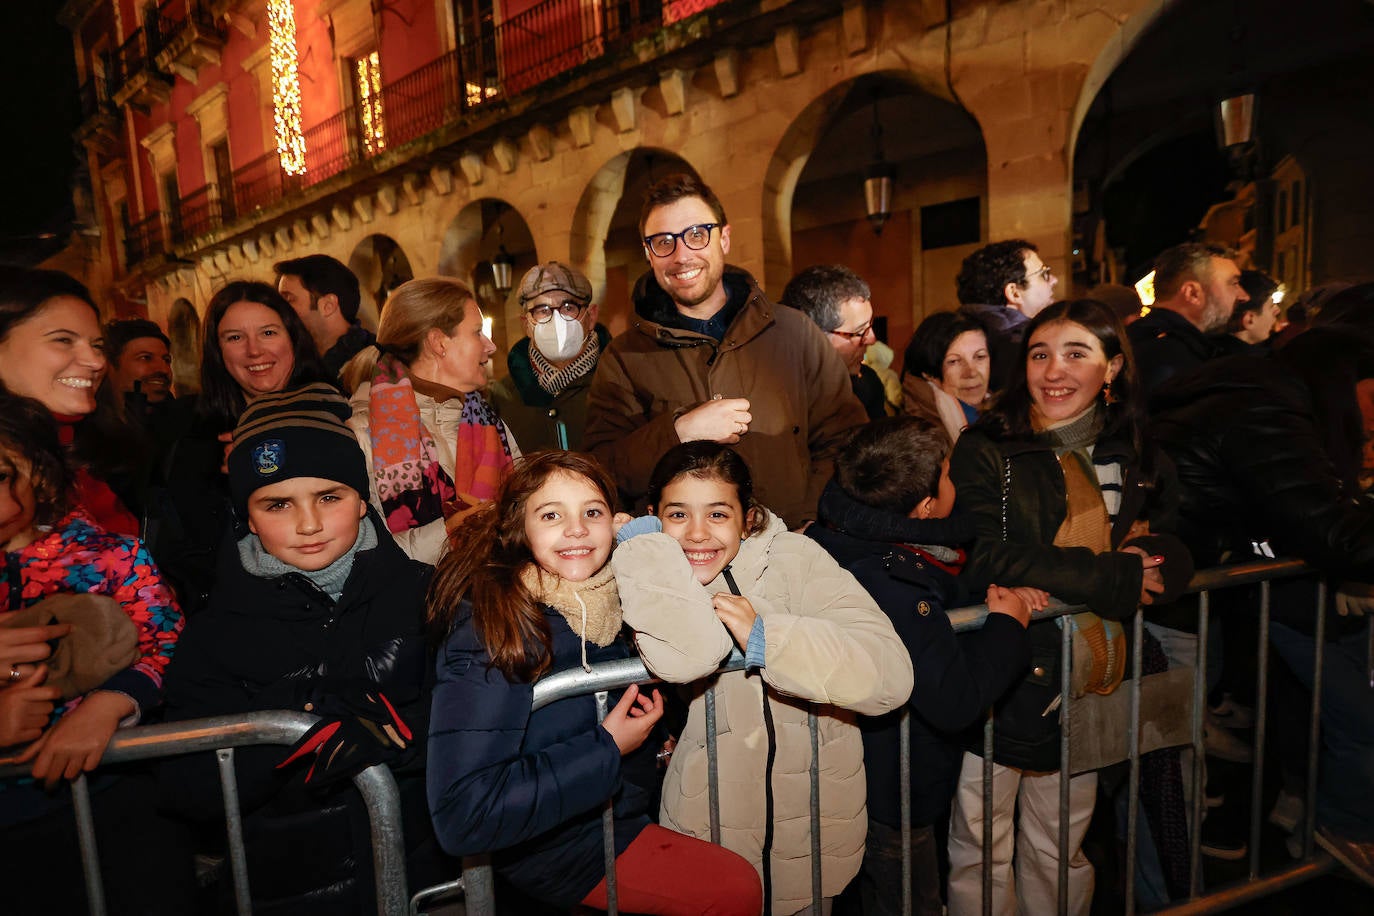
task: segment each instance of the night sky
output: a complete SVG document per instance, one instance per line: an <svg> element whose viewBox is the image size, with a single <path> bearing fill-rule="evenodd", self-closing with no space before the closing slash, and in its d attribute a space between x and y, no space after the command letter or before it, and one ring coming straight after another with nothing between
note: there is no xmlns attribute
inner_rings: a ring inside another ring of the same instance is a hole
<svg viewBox="0 0 1374 916"><path fill-rule="evenodd" d="M0 208L0 258L27 247L28 237L43 232L65 233L71 221L70 179L78 164L77 149L71 135L79 121L75 68L70 33L55 20L62 0L5 0L0 11L0 29L6 37L6 53L0 56L0 76L7 91L0 93L0 113L9 139L0 147L0 166L3 170L4 206Z"/></svg>

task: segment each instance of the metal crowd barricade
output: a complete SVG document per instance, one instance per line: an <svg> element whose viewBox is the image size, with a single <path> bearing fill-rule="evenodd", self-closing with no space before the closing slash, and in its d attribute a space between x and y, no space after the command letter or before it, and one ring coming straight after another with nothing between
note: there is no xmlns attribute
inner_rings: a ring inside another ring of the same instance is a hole
<svg viewBox="0 0 1374 916"><path fill-rule="evenodd" d="M214 750L216 754L226 814L227 845L238 916L251 915L252 908L234 766L234 748L257 745L292 746L319 718L298 712L276 711L206 718L130 728L116 732L100 761L103 766ZM389 768L378 764L353 777L368 810L379 916L402 916L409 911L409 905L399 791ZM106 916L106 908L88 786L84 773L70 784L91 916ZM0 766L0 779L27 776L29 769L25 765Z"/></svg>
<svg viewBox="0 0 1374 916"><path fill-rule="evenodd" d="M1305 818L1302 824L1303 860L1271 874L1260 875L1260 824L1267 708L1270 581L1311 573L1301 561L1274 560L1199 571L1188 590L1199 595L1197 658L1191 717L1192 778L1194 787L1189 831L1190 898L1157 912L1176 914L1211 913L1258 899L1334 870L1336 862L1313 848L1322 668L1322 652L1316 653L1309 739ZM1206 662L1211 592L1254 584L1260 587L1257 699L1249 833L1249 868L1246 880L1202 894L1201 839L1204 746L1203 725L1206 703ZM1130 681L1129 768L1125 904L1126 916L1136 913L1135 884L1140 793L1140 678L1145 612L1137 611L1132 621L1132 669L1138 675ZM552 675L535 684L533 709L565 697L597 693L599 714L605 716L606 691L655 680L638 659L629 659L595 666L591 672L575 669ZM496 916L493 882L488 856L465 857L462 880L420 891L412 906L462 890L468 916ZM900 820L902 827L903 914L912 911L912 879L909 712L905 711L900 722ZM719 843L719 797L713 689L707 691L705 699L711 839ZM1062 703L1059 849L1068 846L1070 703ZM818 810L815 723L812 716L812 869L814 901L819 904ZM983 913L991 913L992 818L983 817ZM949 611L951 622L958 633L981 628L989 612L985 604ZM991 716L984 727L984 811L991 811L993 730ZM608 805L606 858L609 912L615 916L615 871ZM1053 601L1050 607L1033 615L1034 620L1052 619L1088 609ZM1068 857L1060 854L1058 913L1068 913L1067 883ZM1324 636L1325 586L1318 584L1315 642L1320 649ZM722 666L719 673L743 669L743 657L736 650ZM1072 658L1070 628L1063 627L1063 658ZM1063 663L1061 690L1069 694L1071 666Z"/></svg>

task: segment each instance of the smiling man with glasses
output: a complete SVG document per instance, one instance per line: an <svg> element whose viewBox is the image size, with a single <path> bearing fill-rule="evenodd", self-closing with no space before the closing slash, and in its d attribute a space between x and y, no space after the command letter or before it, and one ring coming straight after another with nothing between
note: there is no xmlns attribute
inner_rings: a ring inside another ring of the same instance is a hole
<svg viewBox="0 0 1374 916"><path fill-rule="evenodd" d="M707 440L733 445L751 466L760 500L794 528L814 518L817 499L845 433L866 420L864 409L852 394L843 360L804 315L772 304L745 270L725 264L731 249L731 229L719 198L694 175L669 175L649 189L640 219L640 236L649 271L636 282L631 327L612 341L602 358L590 391L584 446L608 466L628 500L642 501L652 468L662 454L682 441Z"/></svg>
<svg viewBox="0 0 1374 916"><path fill-rule="evenodd" d="M592 301L592 287L584 274L560 262L551 261L528 270L518 289L522 324L527 335L512 347L507 358L509 375L490 386L490 396L501 416L524 449L581 449L586 417L588 392L599 358L611 338L607 329L597 323L600 307Z"/></svg>

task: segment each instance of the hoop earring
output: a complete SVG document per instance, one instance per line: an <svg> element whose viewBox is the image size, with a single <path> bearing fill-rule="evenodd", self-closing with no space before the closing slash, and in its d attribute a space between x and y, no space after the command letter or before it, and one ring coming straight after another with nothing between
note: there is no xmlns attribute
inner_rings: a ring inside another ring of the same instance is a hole
<svg viewBox="0 0 1374 916"><path fill-rule="evenodd" d="M1105 405L1111 405L1116 403L1117 399L1113 396L1111 388L1111 380L1106 380L1102 390L1102 395Z"/></svg>

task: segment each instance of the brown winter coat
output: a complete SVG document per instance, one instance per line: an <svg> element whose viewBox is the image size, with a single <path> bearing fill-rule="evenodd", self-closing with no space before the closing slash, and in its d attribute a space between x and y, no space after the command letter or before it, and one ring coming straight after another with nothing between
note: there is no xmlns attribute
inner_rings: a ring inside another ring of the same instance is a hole
<svg viewBox="0 0 1374 916"><path fill-rule="evenodd" d="M760 867L765 809L764 781L768 743L763 716L763 689L765 682L776 731L776 755L772 780L775 808L772 863L773 913L792 914L811 903L809 699L819 719L822 894L837 895L859 870L868 825L862 742L853 714L880 715L904 704L914 683L910 657L890 622L856 580L811 539L790 532L772 515L765 531L746 539L730 568L738 587L764 622L765 668L711 676L732 647L732 639L712 608L711 595L729 590L723 575L705 587L698 585L678 543L663 533L640 535L619 546L612 557L626 623L636 631L636 641L647 668L669 682L714 683L716 694L722 844ZM701 838L709 838L704 693L698 690L665 780L660 820L665 826Z"/></svg>
<svg viewBox="0 0 1374 916"><path fill-rule="evenodd" d="M642 502L652 469L662 455L680 442L673 426L678 416L717 396L748 398L753 419L747 434L735 446L752 470L758 497L794 528L814 518L819 494L831 474L833 459L851 429L867 422L867 413L854 395L847 370L820 330L801 312L770 303L747 272L727 266L724 281L732 293L749 297L719 343L706 335L667 326L677 311L650 276L637 300L632 327L615 338L600 359L589 395L584 447L609 468L627 501Z"/></svg>

